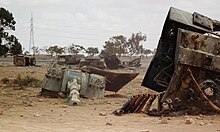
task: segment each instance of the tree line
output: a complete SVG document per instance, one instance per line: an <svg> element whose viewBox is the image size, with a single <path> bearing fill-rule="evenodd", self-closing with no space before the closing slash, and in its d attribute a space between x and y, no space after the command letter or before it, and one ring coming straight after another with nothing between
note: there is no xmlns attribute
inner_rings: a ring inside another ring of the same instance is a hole
<svg viewBox="0 0 220 132"><path fill-rule="evenodd" d="M140 32L136 33L132 33L131 37L127 39L125 36L121 35L117 35L110 38L106 41L105 42L103 46L103 50L108 52L114 54L118 55L119 57L122 55L127 55L131 56L141 54L148 54L152 52L151 50L147 49L145 49L141 43L142 42L146 41L147 38L145 34L144 35ZM14 35L10 35L7 31L8 29L13 30L15 30L15 25L16 23L12 14L7 10L1 7L0 10L0 56L5 56L9 53L12 55L21 54L22 52L22 46L18 40ZM57 45L54 45L47 48L41 49L35 46L33 48L32 46L33 54L40 54L40 52L44 52L51 56L56 56L62 54L67 53L75 55L81 52L83 52L93 56L99 53L99 51L98 47L90 47L86 48L81 45L76 44L72 43L69 47L61 47ZM26 54L31 54L27 51L23 51L25 55Z"/></svg>
<svg viewBox="0 0 220 132"><path fill-rule="evenodd" d="M22 52L22 47L20 43L16 37L17 36L11 35L6 31L9 30L15 30L15 26L16 22L14 19L13 15L7 10L1 7L0 10L0 56L5 56L9 53L11 53L13 55L17 54L21 54Z"/></svg>

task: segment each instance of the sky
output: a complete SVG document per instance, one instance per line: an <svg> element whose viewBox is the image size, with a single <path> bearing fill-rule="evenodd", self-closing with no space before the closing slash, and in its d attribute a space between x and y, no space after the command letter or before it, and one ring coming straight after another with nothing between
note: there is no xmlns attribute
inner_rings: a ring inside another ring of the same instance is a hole
<svg viewBox="0 0 220 132"><path fill-rule="evenodd" d="M104 42L117 35L122 35L130 39L131 34L141 32L147 36L146 42L142 42L144 48L153 50L157 45L162 29L166 17L170 7L174 7L191 13L197 12L216 20L220 20L220 0L129 0L56 0L0 0L0 7L3 7L13 13L16 23L16 29L13 33L19 40L27 52L29 50L30 38L30 27L31 13L33 14L34 34L34 45L40 48L45 48L56 45L63 47L69 47L72 43L81 45L87 48L91 46L100 48L99 50L103 49Z"/></svg>

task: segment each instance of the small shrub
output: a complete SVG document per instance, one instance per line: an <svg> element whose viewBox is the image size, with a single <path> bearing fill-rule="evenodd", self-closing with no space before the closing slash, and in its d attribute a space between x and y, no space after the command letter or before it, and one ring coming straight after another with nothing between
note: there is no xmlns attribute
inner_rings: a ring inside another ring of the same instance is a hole
<svg viewBox="0 0 220 132"><path fill-rule="evenodd" d="M23 86L39 86L39 82L41 82L39 80L33 77L27 76L23 78L20 76L20 73L16 79L15 78L13 82L16 84L17 84L22 87Z"/></svg>
<svg viewBox="0 0 220 132"><path fill-rule="evenodd" d="M8 84L9 83L9 79L8 78L4 78L1 80L3 83L4 84Z"/></svg>

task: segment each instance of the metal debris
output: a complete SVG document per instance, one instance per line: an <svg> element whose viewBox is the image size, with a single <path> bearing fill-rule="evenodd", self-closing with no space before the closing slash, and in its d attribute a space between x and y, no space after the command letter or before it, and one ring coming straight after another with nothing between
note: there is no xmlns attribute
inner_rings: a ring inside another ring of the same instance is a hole
<svg viewBox="0 0 220 132"><path fill-rule="evenodd" d="M138 58L136 58L132 60L128 61L123 61L122 64L124 67L129 67L127 68L132 67L140 67L141 65L141 56Z"/></svg>
<svg viewBox="0 0 220 132"><path fill-rule="evenodd" d="M104 70L89 66L85 66L81 68L81 72L79 71L74 71L64 66L54 63L49 67L47 72L41 84L42 89L41 94L42 96L57 97L65 97L65 95L69 95L71 92L71 88L66 88L68 87L67 83L72 81L70 80L78 79L81 81L80 84L80 93L79 91L80 96L88 98L103 98L104 96L104 90L116 92L118 91L125 85L136 77L139 73L118 73Z"/></svg>
<svg viewBox="0 0 220 132"><path fill-rule="evenodd" d="M13 61L14 65L19 66L36 66L36 60L34 56L22 55L16 55L14 56L13 57Z"/></svg>
<svg viewBox="0 0 220 132"><path fill-rule="evenodd" d="M60 64L74 65L79 64L81 59L85 57L84 55L79 54L77 55L59 55L58 58L59 59L58 62ZM64 61L61 60L64 59Z"/></svg>
<svg viewBox="0 0 220 132"><path fill-rule="evenodd" d="M94 67L88 66L86 66L81 68L82 72L87 72L87 73L100 75L106 78L106 81L105 90L114 92L118 92L122 87L132 80L138 75L140 74L136 72L129 73L127 72L123 73L118 72L114 72L107 70L102 70Z"/></svg>
<svg viewBox="0 0 220 132"><path fill-rule="evenodd" d="M154 100L155 100L158 95L150 94L142 94L140 95L136 95L129 97L128 101L121 107L123 108L118 109L113 112L114 114L119 115L131 113L139 113L143 112L144 113L148 113Z"/></svg>
<svg viewBox="0 0 220 132"><path fill-rule="evenodd" d="M171 7L166 19L157 49L155 56L152 60L142 83L142 85L155 91L158 92L158 106L157 110L150 110L153 98L148 100L146 103L144 112L150 115L155 115L170 114L174 115L183 114L205 114L220 113L220 43L220 39L216 31L220 31L220 22L209 18L198 13L190 13ZM137 104L133 102L139 102L139 95L129 99L120 110L124 113L138 112L134 109L141 105L141 103ZM129 105L125 107L128 103Z"/></svg>
<svg viewBox="0 0 220 132"><path fill-rule="evenodd" d="M107 67L104 61L105 60L99 57L91 56L87 56L89 57L82 58L80 61L79 66L80 68L84 66L92 66L97 68L104 69Z"/></svg>
<svg viewBox="0 0 220 132"><path fill-rule="evenodd" d="M102 58L104 58L105 63L108 68L111 69L116 69L124 67L123 66L122 67L121 62L119 58L114 54L104 51L102 51L99 56Z"/></svg>
<svg viewBox="0 0 220 132"><path fill-rule="evenodd" d="M72 79L70 82L69 80L67 86L70 91L69 98L70 98L69 101L69 105L77 105L81 103L81 101L79 99L80 84L79 84L77 79L73 78L75 79Z"/></svg>
<svg viewBox="0 0 220 132"><path fill-rule="evenodd" d="M81 87L80 94L82 97L89 98L104 98L104 94L106 81L105 77L101 76L101 75L85 73L82 73L82 78L81 78L83 83L81 83ZM86 82L88 83L85 83Z"/></svg>
<svg viewBox="0 0 220 132"><path fill-rule="evenodd" d="M138 58L132 59L134 60L126 61L122 61L114 54L104 51L102 51L99 56L102 58L104 58L105 63L107 67L107 68L111 69L126 68L131 68L135 67L136 68L141 66L141 56Z"/></svg>

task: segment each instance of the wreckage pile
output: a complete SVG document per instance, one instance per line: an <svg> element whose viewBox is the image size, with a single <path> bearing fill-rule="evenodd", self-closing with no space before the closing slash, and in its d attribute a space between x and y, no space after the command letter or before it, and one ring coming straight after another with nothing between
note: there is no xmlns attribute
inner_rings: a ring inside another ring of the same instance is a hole
<svg viewBox="0 0 220 132"><path fill-rule="evenodd" d="M142 83L142 85L159 93L158 94L152 95L139 95L132 97L125 103L123 107L115 111L115 114L120 115L124 113L144 112L150 115L164 115L177 113L182 114L203 114L220 113L220 39L220 35L215 31L220 31L220 22L209 18L196 12L192 14L172 7L168 13L158 45L156 54L152 60ZM158 96L158 106L157 110L149 108L153 101Z"/></svg>
<svg viewBox="0 0 220 132"><path fill-rule="evenodd" d="M118 58L115 54L104 51L103 51L97 56L89 56L85 57L84 55L62 55L58 56L59 61L57 62L60 64L72 65L76 65L80 68L84 66L92 66L101 69L107 69L105 68L112 69L127 68L132 69L137 68L141 66L141 56L137 58L127 61L123 61ZM63 57L64 61L62 61L62 59Z"/></svg>
<svg viewBox="0 0 220 132"><path fill-rule="evenodd" d="M92 98L103 98L104 96L104 92L105 90L115 92L115 93L119 91L122 87L135 78L139 73L135 72L129 73L124 73L114 72L93 67L89 66L85 66L81 68L81 71L77 71L69 68L65 66L57 64L58 63L53 63L48 69L47 73L46 73L41 85L42 89L41 94L42 96L51 97L57 97L61 95L68 96L70 97L69 102L71 105L80 103L79 97Z"/></svg>

